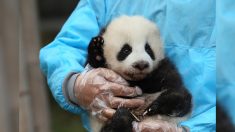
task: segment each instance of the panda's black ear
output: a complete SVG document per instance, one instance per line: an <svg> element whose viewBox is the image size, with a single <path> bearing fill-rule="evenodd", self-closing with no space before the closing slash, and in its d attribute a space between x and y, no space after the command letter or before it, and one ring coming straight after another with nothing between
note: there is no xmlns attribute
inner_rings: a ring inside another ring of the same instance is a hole
<svg viewBox="0 0 235 132"><path fill-rule="evenodd" d="M106 61L103 54L103 48L104 40L102 36L96 36L98 37L93 37L90 42L88 48L88 58L87 63L91 65L92 67L96 68L101 67L105 67L105 63Z"/></svg>

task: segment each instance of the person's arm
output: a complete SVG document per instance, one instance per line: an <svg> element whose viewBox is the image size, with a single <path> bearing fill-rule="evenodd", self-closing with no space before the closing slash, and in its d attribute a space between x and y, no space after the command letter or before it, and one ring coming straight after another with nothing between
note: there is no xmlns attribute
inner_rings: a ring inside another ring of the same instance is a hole
<svg viewBox="0 0 235 132"><path fill-rule="evenodd" d="M99 31L99 27L97 21L97 17L95 13L90 5L87 0L81 0L78 5L64 25L62 29L53 42L41 49L40 54L40 65L41 69L46 76L48 84L53 95L55 99L62 108L73 113L79 114L81 111L80 107L73 104L65 97L63 90L64 80L72 73L77 73L83 71L86 59L87 51L86 50L90 40L93 36L97 35Z"/></svg>
<svg viewBox="0 0 235 132"><path fill-rule="evenodd" d="M87 47L92 37L97 36L100 29L98 20L104 20L100 16L99 12L93 10L88 0L82 0L63 27L59 34L52 43L41 49L40 56L40 60L41 68L45 75L46 75L48 84L55 99L61 107L68 111L78 114L81 114L85 126L88 130L88 120L86 112L87 110L99 118L103 119L110 118L114 112L112 108L116 108L120 106L133 107L138 107L145 102L141 99L130 99L120 98L125 96L130 97L142 94L141 90L138 88L132 88L128 87L126 81L116 73L107 69L92 69L88 71L84 70L84 65L87 57ZM105 8L104 6L99 8L101 10ZM97 111L97 105L99 108Z"/></svg>

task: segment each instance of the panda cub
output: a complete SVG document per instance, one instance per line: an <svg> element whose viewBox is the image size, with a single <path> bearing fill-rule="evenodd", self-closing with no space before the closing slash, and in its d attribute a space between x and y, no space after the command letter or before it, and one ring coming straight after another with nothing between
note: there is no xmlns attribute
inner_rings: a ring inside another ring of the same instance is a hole
<svg viewBox="0 0 235 132"><path fill-rule="evenodd" d="M91 116L91 126L93 131L112 132L117 132L121 130L124 132L132 132L132 121L141 121L150 119L153 120L165 120L171 122L179 123L179 121L185 120L191 112L192 104L192 99L191 95L185 87L177 70L173 64L168 58L164 56L163 46L160 37L159 31L154 23L140 16L122 16L115 19L96 37L91 39L88 49L88 58L87 63L94 68L98 68L101 67L110 69L121 75L125 79L127 80L130 86L137 86L141 88L143 92L142 97L145 97L145 105L140 108L131 110L123 107L118 108L111 120L106 123L102 123Z"/></svg>

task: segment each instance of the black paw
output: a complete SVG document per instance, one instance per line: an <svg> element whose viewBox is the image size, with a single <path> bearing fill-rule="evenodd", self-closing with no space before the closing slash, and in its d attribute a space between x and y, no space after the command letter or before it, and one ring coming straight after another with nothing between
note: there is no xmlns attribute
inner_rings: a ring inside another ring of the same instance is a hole
<svg viewBox="0 0 235 132"><path fill-rule="evenodd" d="M102 37L100 36L99 36L92 38L92 40L90 42L88 49L88 62L91 66L95 68L99 67L103 67L105 63L105 58L103 56L103 47L104 41Z"/></svg>
<svg viewBox="0 0 235 132"><path fill-rule="evenodd" d="M120 129L123 132L132 132L132 123L135 119L129 111L128 109L124 108L119 108L113 116L111 120L102 128L102 132L120 132Z"/></svg>
<svg viewBox="0 0 235 132"><path fill-rule="evenodd" d="M93 56L95 60L100 61L102 60L103 52L103 47L102 47L104 43L104 41L102 37L100 36L99 36L92 38L92 39L89 45L88 53Z"/></svg>
<svg viewBox="0 0 235 132"><path fill-rule="evenodd" d="M161 96L156 100L146 109L145 114L150 115L150 116L153 115L158 114L170 116L175 117L182 117L189 113L190 113L192 105L191 102L191 95L189 94L182 94L176 93L172 93L170 94Z"/></svg>
<svg viewBox="0 0 235 132"><path fill-rule="evenodd" d="M154 102L147 108L143 114L145 115L143 116L147 115L150 116L154 115L159 114L159 106L157 101Z"/></svg>

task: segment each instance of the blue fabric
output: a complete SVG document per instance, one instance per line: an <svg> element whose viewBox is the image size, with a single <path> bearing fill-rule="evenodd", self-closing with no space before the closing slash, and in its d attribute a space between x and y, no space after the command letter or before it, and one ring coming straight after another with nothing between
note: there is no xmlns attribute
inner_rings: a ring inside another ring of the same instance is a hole
<svg viewBox="0 0 235 132"><path fill-rule="evenodd" d="M217 97L218 101L232 119L234 126L235 124L235 111L234 113L235 107L235 76L235 59L234 55L235 51L235 1L233 0L228 0L224 1L218 1L217 8L217 41L218 45L217 56Z"/></svg>
<svg viewBox="0 0 235 132"><path fill-rule="evenodd" d="M209 0L204 1L196 0L112 0L81 0L79 4L65 24L55 40L45 47L40 50L40 60L41 68L47 77L48 83L55 98L62 108L77 114L82 114L85 127L88 129L89 123L85 112L77 106L74 106L68 103L65 98L62 91L62 86L64 78L71 72L81 72L87 55L86 50L90 39L98 34L99 30L109 23L112 19L122 15L141 15L151 20L157 24L160 30L165 47L166 53L174 62L181 73L186 86L192 94L194 107L193 108L192 118L181 124L190 127L191 131L194 132L200 131L207 132L215 131L215 108L216 104L215 71L215 15L215 0Z"/></svg>

